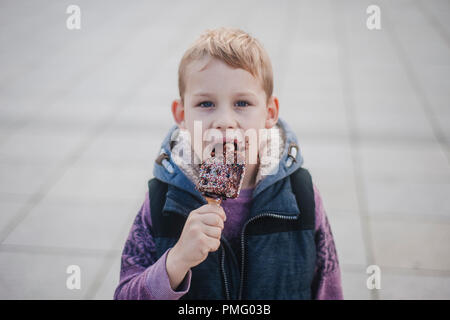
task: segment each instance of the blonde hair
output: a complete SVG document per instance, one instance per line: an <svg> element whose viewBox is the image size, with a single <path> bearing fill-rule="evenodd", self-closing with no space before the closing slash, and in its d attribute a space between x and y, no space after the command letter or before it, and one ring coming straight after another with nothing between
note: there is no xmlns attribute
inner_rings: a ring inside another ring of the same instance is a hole
<svg viewBox="0 0 450 320"><path fill-rule="evenodd" d="M181 60L178 71L178 83L180 98L184 103L184 94L186 86L185 79L187 67L192 61L201 59L206 56L217 58L221 60L232 67L244 69L260 80L268 100L272 96L273 90L273 75L271 62L267 53L258 40L247 33L239 29L222 27L215 29L208 29L190 46L184 54Z"/></svg>

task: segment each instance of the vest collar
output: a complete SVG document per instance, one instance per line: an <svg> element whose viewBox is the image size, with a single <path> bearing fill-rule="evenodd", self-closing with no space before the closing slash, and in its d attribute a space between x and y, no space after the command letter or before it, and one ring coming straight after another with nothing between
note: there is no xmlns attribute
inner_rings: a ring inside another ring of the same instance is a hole
<svg viewBox="0 0 450 320"><path fill-rule="evenodd" d="M279 181L265 189L261 192L253 199L249 217L249 219L264 214L274 214L282 216L296 216L300 214L299 210L297 206L296 199L290 187L290 179L287 178ZM172 184L169 184L165 203L163 209L166 212L174 212L187 217L192 210L194 210L207 203L200 193L191 193Z"/></svg>
<svg viewBox="0 0 450 320"><path fill-rule="evenodd" d="M285 179L302 165L303 160L297 142L296 136L285 121L279 118L278 122L284 133L286 142L280 160L277 170L273 174L267 175L258 183L253 192L252 197L255 203L251 213L253 215L264 213L274 213L278 212L281 215L294 215L299 213L296 204L295 197L291 191L289 179ZM153 175L160 180L168 184L168 196L163 210L174 211L186 215L195 208L207 203L205 199L193 183L176 164L171 157L171 151L175 140L174 136L178 128L175 124L166 136L162 143L158 157L154 166ZM280 186L288 188L284 191ZM281 199L282 203L274 200Z"/></svg>

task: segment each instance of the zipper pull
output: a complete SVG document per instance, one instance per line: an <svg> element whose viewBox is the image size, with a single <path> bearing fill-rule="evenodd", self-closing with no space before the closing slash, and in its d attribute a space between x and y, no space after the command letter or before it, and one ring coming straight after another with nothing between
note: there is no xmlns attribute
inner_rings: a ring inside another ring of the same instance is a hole
<svg viewBox="0 0 450 320"><path fill-rule="evenodd" d="M169 158L168 154L164 152L164 149L161 149L161 151L160 155L156 158L155 162L159 165L162 165L169 173L173 174L174 172L174 171L173 167L169 161L170 158Z"/></svg>
<svg viewBox="0 0 450 320"><path fill-rule="evenodd" d="M289 167L295 162L295 163L297 162L296 158L298 150L298 146L293 142L291 142L288 148L288 158L286 161L286 166Z"/></svg>

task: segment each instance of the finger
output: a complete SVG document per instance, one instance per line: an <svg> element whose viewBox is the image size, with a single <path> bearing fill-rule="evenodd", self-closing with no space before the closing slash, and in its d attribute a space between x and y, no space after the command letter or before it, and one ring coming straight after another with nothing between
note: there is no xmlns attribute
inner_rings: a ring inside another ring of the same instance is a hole
<svg viewBox="0 0 450 320"><path fill-rule="evenodd" d="M226 220L226 216L225 212L221 206L219 206L207 204L197 209L197 213L201 214L208 213L214 213L219 215L224 221Z"/></svg>
<svg viewBox="0 0 450 320"><path fill-rule="evenodd" d="M212 238L219 239L221 238L222 229L218 227L208 226L210 225L204 225L203 227L203 231L207 236Z"/></svg>
<svg viewBox="0 0 450 320"><path fill-rule="evenodd" d="M210 226L216 227L220 227L222 230L224 227L224 222L221 217L220 218L217 214L211 213L205 213L200 216L200 221L204 224Z"/></svg>
<svg viewBox="0 0 450 320"><path fill-rule="evenodd" d="M208 241L209 252L213 252L217 250L220 246L220 240L213 238L209 238Z"/></svg>

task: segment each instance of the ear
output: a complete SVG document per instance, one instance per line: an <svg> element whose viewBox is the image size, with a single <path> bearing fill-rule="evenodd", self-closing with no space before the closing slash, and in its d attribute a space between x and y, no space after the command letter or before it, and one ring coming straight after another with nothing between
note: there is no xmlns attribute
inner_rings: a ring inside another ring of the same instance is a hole
<svg viewBox="0 0 450 320"><path fill-rule="evenodd" d="M180 129L186 129L185 124L185 119L184 106L182 101L180 100L182 99L177 99L172 102L172 106L171 109L174 119Z"/></svg>
<svg viewBox="0 0 450 320"><path fill-rule="evenodd" d="M267 114L266 118L265 127L268 129L272 128L276 124L278 120L279 110L279 102L277 98L278 97L272 96L269 100L267 107Z"/></svg>

